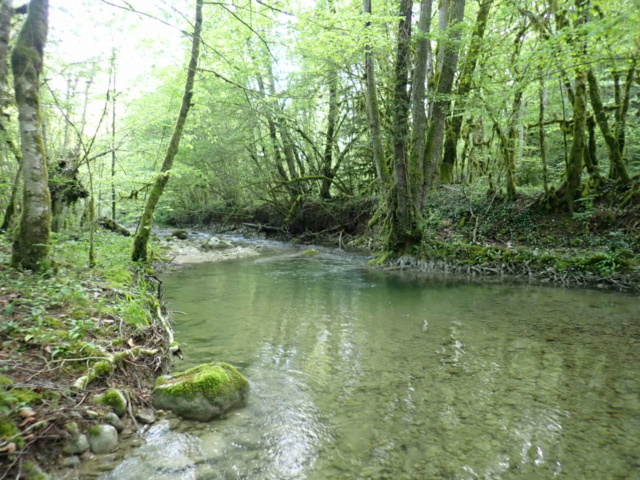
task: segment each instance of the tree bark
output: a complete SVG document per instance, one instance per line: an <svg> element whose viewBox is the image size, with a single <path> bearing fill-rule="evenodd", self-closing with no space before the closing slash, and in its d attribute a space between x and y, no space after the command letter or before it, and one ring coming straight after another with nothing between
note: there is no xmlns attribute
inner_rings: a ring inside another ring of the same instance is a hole
<svg viewBox="0 0 640 480"><path fill-rule="evenodd" d="M484 0L481 4L477 16L471 42L460 76L456 93L456 101L455 110L459 113L451 118L446 134L442 164L440 170L440 181L444 183L451 183L453 179L453 170L455 166L457 155L457 146L459 141L464 115L464 110L466 102L466 97L472 89L473 74L477 65L481 50L482 42L486 28L493 0Z"/></svg>
<svg viewBox="0 0 640 480"><path fill-rule="evenodd" d="M542 166L543 186L546 195L549 191L548 178L548 168L547 161L544 123L545 121L545 114L546 94L545 79L546 73L541 72L539 93L539 118L538 116L539 124L538 134L540 153Z"/></svg>
<svg viewBox="0 0 640 480"><path fill-rule="evenodd" d="M4 114L4 111L8 104L11 97L8 86L8 59L10 46L11 24L11 20L14 12L11 0L0 0L0 115Z"/></svg>
<svg viewBox="0 0 640 480"><path fill-rule="evenodd" d="M51 217L51 210L45 150L43 140L39 90L44 51L48 30L48 0L31 0L26 20L16 42L12 55L12 68L14 76L15 99L18 106L24 188L23 193L23 210L18 232L13 244L12 253L12 265L35 270L48 269L48 258Z"/></svg>
<svg viewBox="0 0 640 480"><path fill-rule="evenodd" d="M587 112L586 89L587 75L582 68L576 73L575 90L575 94L573 132L573 141L568 161L566 173L567 181L565 197L569 213L573 214L574 210L574 202L580 195L581 179L581 175L583 167L583 159L585 147L585 132Z"/></svg>
<svg viewBox="0 0 640 480"><path fill-rule="evenodd" d="M425 99L427 66L431 53L430 39L429 38L432 10L432 0L422 0L418 28L418 37L416 43L416 51L415 68L412 83L412 117L413 123L412 138L411 161L410 171L412 183L418 186L423 184L424 162L424 155L426 120Z"/></svg>
<svg viewBox="0 0 640 480"><path fill-rule="evenodd" d="M329 74L329 108L327 120L327 129L325 143L325 148L323 158L323 166L322 173L327 179L322 181L321 186L320 197L324 199L331 199L330 189L335 173L333 166L333 153L334 153L336 121L338 112L337 92L338 88L338 75L336 70L333 66Z"/></svg>
<svg viewBox="0 0 640 480"><path fill-rule="evenodd" d="M410 99L408 89L410 62L411 27L412 13L412 0L401 0L400 7L400 17L398 28L395 75L395 85L392 109L392 133L394 152L395 196L394 203L389 205L390 217L390 230L385 243L387 249L396 252L403 252L419 241L421 233L418 224L419 215L412 191L419 186L413 186L409 174L408 148L410 139L409 132L409 119Z"/></svg>
<svg viewBox="0 0 640 480"><path fill-rule="evenodd" d="M181 107L171 139L160 172L156 178L146 203L134 241L132 256L132 261L148 261L148 243L153 223L154 211L168 181L175 157L178 151L184 127L191 105L195 77L199 55L202 24L202 12L203 0L197 0L195 25L192 40L190 59Z"/></svg>
<svg viewBox="0 0 640 480"><path fill-rule="evenodd" d="M604 138L609 152L609 156L611 164L611 177L621 183L626 184L630 183L630 178L625 166L619 142L614 132L610 129L608 121L601 97L597 79L592 69L589 68L586 74L589 85L589 95L597 123Z"/></svg>
<svg viewBox="0 0 640 480"><path fill-rule="evenodd" d="M375 78L375 69L373 61L373 57L372 48L368 40L365 49L365 65L366 87L365 91L370 132L372 146L373 162L376 172L379 186L383 200L386 195L386 191L391 181L390 174L385 161L382 140L380 124L380 116L377 95L377 90ZM372 14L371 0L364 0L363 7L364 14ZM365 27L369 28L371 23L367 20Z"/></svg>
<svg viewBox="0 0 640 480"><path fill-rule="evenodd" d="M454 78L458 62L459 41L461 32L457 25L464 20L465 0L451 0L448 28L452 30L445 40L442 52L442 67L438 80L436 91L437 100L432 104L432 113L426 138L425 155L425 170L422 188L422 205L426 198L427 192L438 180L440 157L443 144L445 119L449 109L450 100L444 98L451 93Z"/></svg>

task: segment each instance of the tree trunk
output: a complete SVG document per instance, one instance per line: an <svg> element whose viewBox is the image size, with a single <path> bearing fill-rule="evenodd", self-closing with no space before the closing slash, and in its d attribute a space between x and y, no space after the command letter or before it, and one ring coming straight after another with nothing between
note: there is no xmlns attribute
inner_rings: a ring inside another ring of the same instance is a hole
<svg viewBox="0 0 640 480"><path fill-rule="evenodd" d="M14 217L18 210L18 196L21 184L22 176L22 163L20 163L13 182L9 202L5 210L2 224L0 227L0 232L8 232L11 227Z"/></svg>
<svg viewBox="0 0 640 480"><path fill-rule="evenodd" d="M589 85L589 94L595 117L608 149L611 166L611 177L623 184L628 184L630 179L623 160L622 153L618 139L615 134L611 131L600 94L598 83L593 70L589 68L586 74Z"/></svg>
<svg viewBox="0 0 640 480"><path fill-rule="evenodd" d="M458 113L451 118L449 126L446 130L446 134L442 164L440 170L440 181L444 183L451 183L453 179L453 170L455 166L457 154L457 147L460 137L466 101L466 97L471 90L473 83L473 75L480 55L484 34L493 0L484 0L481 4L477 16L470 46L460 76L456 93L456 101L455 109Z"/></svg>
<svg viewBox="0 0 640 480"><path fill-rule="evenodd" d="M289 181L288 176L283 166L282 155L279 145L277 135L277 131L273 116L270 110L267 110L271 107L267 107L266 115L267 124L273 152L276 169L281 180L285 182ZM264 82L261 75L257 75L257 80L259 91L263 100L266 96Z"/></svg>
<svg viewBox="0 0 640 480"><path fill-rule="evenodd" d="M427 66L431 52L430 40L428 36L430 31L432 8L432 0L422 0L418 28L418 37L416 43L416 53L415 68L412 83L412 117L413 123L410 173L412 182L417 186L421 186L423 182L425 134L426 125L425 94Z"/></svg>
<svg viewBox="0 0 640 480"><path fill-rule="evenodd" d="M421 194L422 198L421 204L423 204L429 189L437 183L439 170L440 156L443 144L445 120L451 100L445 99L451 92L458 61L459 42L461 31L457 26L464 18L465 0L451 0L448 28L452 31L447 37L442 47L442 67L438 80L436 91L437 100L432 104L432 113L426 138L425 155L425 171Z"/></svg>
<svg viewBox="0 0 640 480"><path fill-rule="evenodd" d="M389 205L390 219L390 231L385 243L387 249L396 252L403 252L420 240L420 233L418 222L419 215L412 192L412 184L409 174L408 147L410 139L409 134L409 118L410 100L408 90L410 59L412 0L401 0L400 9L400 18L398 28L394 97L392 107L392 134L394 150L395 196L394 204Z"/></svg>
<svg viewBox="0 0 640 480"><path fill-rule="evenodd" d="M4 136L5 143L15 159L18 165L18 169L15 175L13 183L9 202L6 207L0 231L8 231L12 223L13 218L19 209L19 195L22 178L22 162L20 149L16 145L12 139L0 115L0 131Z"/></svg>
<svg viewBox="0 0 640 480"><path fill-rule="evenodd" d="M615 117L616 121L614 128L620 151L624 158L624 151L626 140L626 134L625 130L626 122L626 118L630 104L630 92L636 72L636 62L634 59L627 73L623 90L622 88L616 102L617 108Z"/></svg>
<svg viewBox="0 0 640 480"><path fill-rule="evenodd" d="M542 165L543 187L544 187L545 195L549 193L548 176L548 171L546 150L545 133L544 125L545 117L546 92L545 81L546 73L541 72L539 95L539 129L538 134L540 154Z"/></svg>
<svg viewBox="0 0 640 480"><path fill-rule="evenodd" d="M332 67L329 73L329 108L327 120L327 129L325 143L325 148L323 158L323 166L322 173L327 179L322 181L321 186L320 197L324 199L331 199L330 189L335 173L333 166L333 156L335 140L335 131L338 108L337 96L338 84L338 78L337 71Z"/></svg>
<svg viewBox="0 0 640 480"><path fill-rule="evenodd" d="M18 107L24 187L23 200L23 210L18 232L13 244L12 253L12 265L37 270L45 269L49 266L48 258L51 217L50 195L49 193L46 158L42 134L42 121L39 96L40 76L43 66L43 56L48 30L48 0L31 0L26 20L16 42L12 55L12 66L14 77L15 99Z"/></svg>
<svg viewBox="0 0 640 480"><path fill-rule="evenodd" d="M148 243L153 223L153 216L157 204L169 179L174 159L178 151L182 134L191 105L195 77L199 54L202 23L202 10L203 0L197 0L195 25L193 34L190 59L181 107L168 149L159 174L156 178L146 203L134 241L132 256L132 261L148 261Z"/></svg>
<svg viewBox="0 0 640 480"><path fill-rule="evenodd" d="M11 96L9 91L8 82L8 60L10 44L11 28L11 20L13 16L12 0L0 0L0 115L4 114L4 112L9 102Z"/></svg>
<svg viewBox="0 0 640 480"><path fill-rule="evenodd" d="M597 148L595 132L595 126L596 122L592 114L587 119L586 123L588 132L588 142L585 148L584 157L585 165L590 176L592 186L599 186L601 183L601 177L598 164L596 152L597 152Z"/></svg>
<svg viewBox="0 0 640 480"><path fill-rule="evenodd" d="M575 97L573 121L573 141L568 161L566 174L567 178L567 186L565 195L565 199L568 207L569 213L573 214L574 208L574 201L580 196L581 180L581 175L583 167L583 158L585 147L585 132L587 112L586 97L586 74L582 68L576 73L575 92Z"/></svg>
<svg viewBox="0 0 640 480"><path fill-rule="evenodd" d="M116 58L114 52L112 59L113 83L111 95L112 106L111 139L111 214L111 218L115 224L117 220L116 215L116 189L115 184L116 162L116 107L117 103L116 100L117 96L116 87Z"/></svg>
<svg viewBox="0 0 640 480"><path fill-rule="evenodd" d="M377 89L375 79L375 70L371 45L367 42L365 49L365 65L366 87L365 92L373 155L373 161L377 176L379 186L383 200L386 195L386 191L391 181L389 172L384 157L380 124L380 116L377 95ZM364 0L363 9L365 14L372 14L371 0ZM370 27L370 22L366 21L365 27Z"/></svg>

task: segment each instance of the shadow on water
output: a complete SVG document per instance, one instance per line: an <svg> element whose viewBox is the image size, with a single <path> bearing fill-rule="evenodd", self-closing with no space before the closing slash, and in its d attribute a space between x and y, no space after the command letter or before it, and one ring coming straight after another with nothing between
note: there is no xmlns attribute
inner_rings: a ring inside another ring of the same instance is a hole
<svg viewBox="0 0 640 480"><path fill-rule="evenodd" d="M383 479L640 479L640 379L640 304L637 296L525 286L468 283L458 280L385 273L365 268L363 258L326 251L315 257L300 256L300 251L279 251L269 256L237 262L198 265L167 274L164 279L171 308L187 314L176 318L176 338L186 345L187 358L175 367L180 370L202 362L222 360L238 365L253 384L248 405L211 424L163 421L151 427L142 445L105 478L110 479Z"/></svg>

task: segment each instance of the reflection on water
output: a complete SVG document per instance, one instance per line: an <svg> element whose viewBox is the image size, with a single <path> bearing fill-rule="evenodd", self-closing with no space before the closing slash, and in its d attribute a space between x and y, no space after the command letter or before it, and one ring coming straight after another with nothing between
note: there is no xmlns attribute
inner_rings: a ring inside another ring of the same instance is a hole
<svg viewBox="0 0 640 480"><path fill-rule="evenodd" d="M164 276L171 307L188 315L176 317L176 338L186 344L187 360L176 367L183 369L202 362L222 360L238 365L253 385L248 406L210 424L160 422L147 433L146 442L105 478L120 479L374 479L640 479L640 381L640 303L637 298L615 294L520 286L466 284L461 282L411 278L365 269L361 259L336 255L305 258L288 255L226 264L198 265Z"/></svg>

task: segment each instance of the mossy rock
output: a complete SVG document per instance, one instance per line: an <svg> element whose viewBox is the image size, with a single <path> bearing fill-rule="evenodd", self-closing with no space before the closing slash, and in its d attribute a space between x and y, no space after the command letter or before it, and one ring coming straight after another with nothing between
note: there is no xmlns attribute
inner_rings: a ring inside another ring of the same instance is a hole
<svg viewBox="0 0 640 480"><path fill-rule="evenodd" d="M243 403L249 390L249 381L234 367L225 363L210 363L198 366L177 374L158 378L153 392L153 402L156 409L168 410L186 419L200 421L209 421L219 416L232 407Z"/></svg>
<svg viewBox="0 0 640 480"><path fill-rule="evenodd" d="M189 236L187 231L185 230L180 229L172 232L171 236L181 240L186 240L188 237Z"/></svg>
<svg viewBox="0 0 640 480"><path fill-rule="evenodd" d="M127 400L122 392L114 388L110 388L102 394L95 397L96 403L112 408L115 413L119 416L121 416L126 412L127 408Z"/></svg>
<svg viewBox="0 0 640 480"><path fill-rule="evenodd" d="M320 254L319 253L317 250L316 250L312 248L308 248L301 253L301 256L308 257L314 257Z"/></svg>

